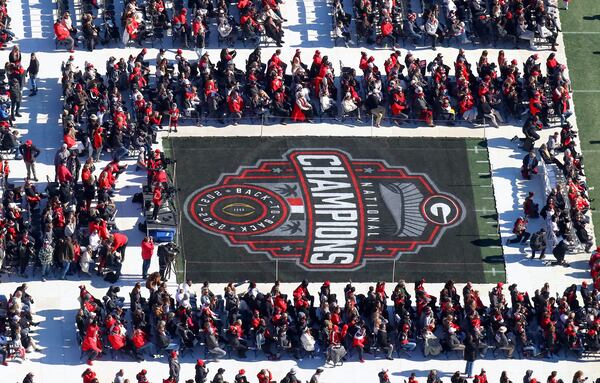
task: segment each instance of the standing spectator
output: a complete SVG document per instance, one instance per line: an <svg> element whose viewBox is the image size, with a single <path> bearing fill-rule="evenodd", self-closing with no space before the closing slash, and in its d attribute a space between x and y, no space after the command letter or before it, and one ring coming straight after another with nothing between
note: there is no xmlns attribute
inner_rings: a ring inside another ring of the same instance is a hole
<svg viewBox="0 0 600 383"><path fill-rule="evenodd" d="M174 132L177 133L178 121L180 116L180 112L178 108L176 103L173 103L170 108L168 112L169 118L169 131L167 132L171 133L173 127Z"/></svg>
<svg viewBox="0 0 600 383"><path fill-rule="evenodd" d="M38 253L38 257L41 265L41 273L42 281L45 282L51 268L53 260L54 247L52 246L52 242L45 240L42 246Z"/></svg>
<svg viewBox="0 0 600 383"><path fill-rule="evenodd" d="M431 12L425 24L425 30L428 36L429 36L431 40L432 49L436 51L436 45L438 37L438 34L439 22L435 16L436 15L432 12Z"/></svg>
<svg viewBox="0 0 600 383"><path fill-rule="evenodd" d="M30 92L30 96L35 96L37 93L37 78L39 71L39 62L36 56L35 52L31 52L30 62L26 72L30 79L30 83L31 87Z"/></svg>
<svg viewBox="0 0 600 383"><path fill-rule="evenodd" d="M547 246L546 235L546 228L542 228L531 236L530 245L532 252L531 259L534 259L537 251L541 252L540 253L540 258L542 261L545 257L545 251Z"/></svg>
<svg viewBox="0 0 600 383"><path fill-rule="evenodd" d="M309 382L307 383L320 383L320 379L321 375L324 370L321 368L317 368L316 372L313 374Z"/></svg>
<svg viewBox="0 0 600 383"><path fill-rule="evenodd" d="M365 106L368 112L372 115L374 119L374 123L375 127L380 127L380 124L385 112L385 108L381 105L382 99L379 92L374 91L369 93L366 99Z"/></svg>
<svg viewBox="0 0 600 383"><path fill-rule="evenodd" d="M574 374L573 378L572 383L583 383L589 378L585 377L583 371L579 370Z"/></svg>
<svg viewBox="0 0 600 383"><path fill-rule="evenodd" d="M169 357L169 378L171 382L178 383L179 381L180 368L180 364L177 357L178 357L178 351L174 350L170 352Z"/></svg>
<svg viewBox="0 0 600 383"><path fill-rule="evenodd" d="M464 351L464 359L466 362L465 373L468 379L473 378L473 371L474 363L477 357L478 349L475 341L472 334L468 333L464 341L465 348Z"/></svg>
<svg viewBox="0 0 600 383"><path fill-rule="evenodd" d="M116 374L113 383L124 383L125 379L124 377L124 373L123 369L120 369Z"/></svg>
<svg viewBox="0 0 600 383"><path fill-rule="evenodd" d="M143 239L141 246L141 253L143 262L142 267L142 277L144 280L147 278L149 267L150 267L155 245L152 237L148 236Z"/></svg>
<svg viewBox="0 0 600 383"><path fill-rule="evenodd" d="M1 173L2 179L2 184L3 188L7 188L8 184L8 178L10 174L10 168L8 160L4 160L4 162L2 166L2 175Z"/></svg>
<svg viewBox="0 0 600 383"><path fill-rule="evenodd" d="M388 360L392 360L393 344L390 342L386 328L386 325L382 323L379 328L379 330L377 333L377 344L382 350L386 351L386 357Z"/></svg>
<svg viewBox="0 0 600 383"><path fill-rule="evenodd" d="M206 369L205 363L202 359L198 359L196 364L195 367L195 383L206 383L207 377L209 371L207 367Z"/></svg>
<svg viewBox="0 0 600 383"><path fill-rule="evenodd" d="M32 179L37 182L38 180L36 175L35 166L35 162L40 153L39 149L34 145L33 145L31 140L27 140L26 142L19 147L19 151L22 156L24 162L26 167L27 173L27 179ZM33 178L30 176L33 175Z"/></svg>
<svg viewBox="0 0 600 383"><path fill-rule="evenodd" d="M152 217L152 221L158 222L158 215L160 211L160 208L162 204L162 187L160 183L156 183L156 185L154 188L152 201L153 207Z"/></svg>
<svg viewBox="0 0 600 383"><path fill-rule="evenodd" d="M10 108L10 112L11 120L15 121L15 117L21 117L20 110L21 103L22 97L22 92L21 85L18 78L15 77L11 79L9 90L11 104Z"/></svg>

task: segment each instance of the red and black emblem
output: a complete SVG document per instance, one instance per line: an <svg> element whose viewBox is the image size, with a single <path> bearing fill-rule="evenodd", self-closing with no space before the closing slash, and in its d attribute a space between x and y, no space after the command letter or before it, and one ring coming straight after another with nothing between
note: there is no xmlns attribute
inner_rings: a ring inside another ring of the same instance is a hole
<svg viewBox="0 0 600 383"><path fill-rule="evenodd" d="M446 228L458 225L464 218L465 210L461 202L455 196L440 192L426 174L410 173L405 167L391 166L382 160L354 160L344 151L323 149L315 150L290 150L282 160L262 160L254 167L242 167L234 174L224 174L216 184L202 188L188 196L185 206L186 216L195 226L208 233L221 236L230 246L242 246L250 253L263 253L274 259L295 259L302 268L310 270L353 270L362 267L368 259L395 259L403 254L418 252L421 247L435 246Z"/></svg>

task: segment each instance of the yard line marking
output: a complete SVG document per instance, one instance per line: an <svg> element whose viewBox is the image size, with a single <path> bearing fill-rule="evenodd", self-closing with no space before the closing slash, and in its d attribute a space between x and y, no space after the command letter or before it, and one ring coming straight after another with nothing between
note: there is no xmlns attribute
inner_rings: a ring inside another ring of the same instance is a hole
<svg viewBox="0 0 600 383"><path fill-rule="evenodd" d="M495 221L487 221L484 223L489 224L494 224L494 225L498 223Z"/></svg>
<svg viewBox="0 0 600 383"><path fill-rule="evenodd" d="M488 163L488 161L486 160L477 160L476 163Z"/></svg>
<svg viewBox="0 0 600 383"><path fill-rule="evenodd" d="M484 273L492 273L493 276L496 276L496 273L501 274L505 274L505 271L500 270L496 270L496 268L494 267L492 267L491 270L484 270Z"/></svg>
<svg viewBox="0 0 600 383"><path fill-rule="evenodd" d="M478 175L488 175L491 173L487 172L479 172Z"/></svg>
<svg viewBox="0 0 600 383"><path fill-rule="evenodd" d="M494 197L482 197L482 199L487 200L494 200Z"/></svg>
<svg viewBox="0 0 600 383"><path fill-rule="evenodd" d="M573 90L572 93L600 93L600 90Z"/></svg>
<svg viewBox="0 0 600 383"><path fill-rule="evenodd" d="M600 34L600 31L563 31L560 33L565 34Z"/></svg>
<svg viewBox="0 0 600 383"><path fill-rule="evenodd" d="M490 188L493 186L490 184L488 185L479 185L480 187L485 188Z"/></svg>

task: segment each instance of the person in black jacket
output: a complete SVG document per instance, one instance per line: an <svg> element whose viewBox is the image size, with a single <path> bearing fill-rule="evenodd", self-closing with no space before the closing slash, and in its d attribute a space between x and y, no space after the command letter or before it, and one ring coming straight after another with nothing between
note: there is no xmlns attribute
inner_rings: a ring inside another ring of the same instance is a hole
<svg viewBox="0 0 600 383"><path fill-rule="evenodd" d="M473 377L473 369L475 360L477 359L478 349L474 336L470 333L468 333L464 341L465 348L464 351L464 359L466 362L465 373L469 379Z"/></svg>
<svg viewBox="0 0 600 383"><path fill-rule="evenodd" d="M34 374L30 372L30 373L27 374L23 380L23 383L33 383Z"/></svg>
<svg viewBox="0 0 600 383"><path fill-rule="evenodd" d="M531 259L534 259L537 251L541 252L540 253L540 259L545 259L545 252L547 244L546 239L546 232L545 228L541 228L540 230L532 235L530 241L530 245L532 252Z"/></svg>
<svg viewBox="0 0 600 383"><path fill-rule="evenodd" d="M173 382L178 383L179 381L180 368L180 364L177 358L178 354L176 350L174 350L170 352L169 359L169 379Z"/></svg>
<svg viewBox="0 0 600 383"><path fill-rule="evenodd" d="M39 71L39 62L36 56L35 52L31 52L30 62L26 72L30 79L30 86L31 84L30 92L30 96L35 96L37 93L37 78Z"/></svg>
<svg viewBox="0 0 600 383"><path fill-rule="evenodd" d="M22 97L22 92L21 85L17 77L11 79L9 87L9 93L11 104L10 108L11 120L15 121L15 117L22 117L19 111L20 109Z"/></svg>
<svg viewBox="0 0 600 383"><path fill-rule="evenodd" d="M568 245L567 240L563 239L554 247L553 252L553 254L556 259L556 264L562 265L566 267L570 265L565 261L565 257L568 251Z"/></svg>
<svg viewBox="0 0 600 383"><path fill-rule="evenodd" d="M196 364L195 367L195 383L206 383L207 377L209 370L210 369L206 368L204 360L200 359L198 359Z"/></svg>
<svg viewBox="0 0 600 383"><path fill-rule="evenodd" d="M379 348L386 351L386 357L388 360L392 360L393 345L390 343L388 335L385 324L381 324L377 333L377 344Z"/></svg>

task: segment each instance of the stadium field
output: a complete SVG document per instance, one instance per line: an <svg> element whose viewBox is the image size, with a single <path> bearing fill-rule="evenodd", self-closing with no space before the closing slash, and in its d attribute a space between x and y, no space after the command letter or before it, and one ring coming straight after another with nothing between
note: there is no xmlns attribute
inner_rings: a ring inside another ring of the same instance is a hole
<svg viewBox="0 0 600 383"><path fill-rule="evenodd" d="M179 188L178 203L181 213L181 235L187 278L220 282L249 279L264 283L276 279L287 282L304 279L342 281L413 280L416 276L439 282L451 279L458 281L489 282L506 280L486 144L479 139L299 137L262 138L236 137L232 138L171 138L165 145L177 161L176 181Z"/></svg>

